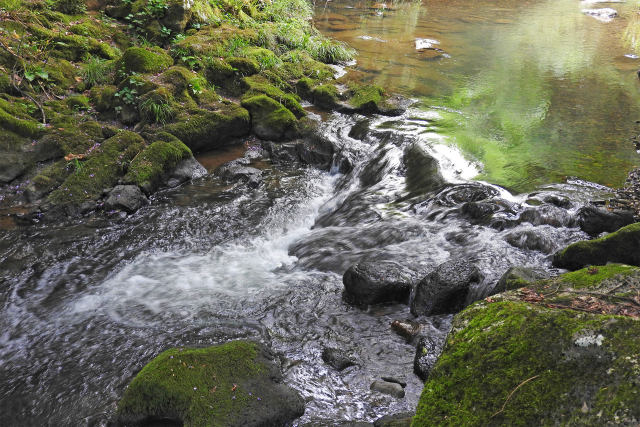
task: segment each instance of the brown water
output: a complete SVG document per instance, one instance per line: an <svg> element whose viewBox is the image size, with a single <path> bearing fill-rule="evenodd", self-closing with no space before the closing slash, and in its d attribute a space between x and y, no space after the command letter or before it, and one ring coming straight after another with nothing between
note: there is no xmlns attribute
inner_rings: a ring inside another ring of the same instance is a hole
<svg viewBox="0 0 640 427"><path fill-rule="evenodd" d="M469 158L479 161L483 166L480 178L521 193L550 182L560 182L571 176L611 186L621 186L629 169L640 163L630 138L639 131L634 121L640 118L638 69L640 60L625 56L636 54L633 44L638 40L638 2L586 4L575 0L525 1L446 1L432 0L388 2L340 0L316 3L315 23L324 33L348 43L358 50L357 63L346 78L360 78L422 101L424 109L440 109L442 117L425 130L448 136L447 140L463 149ZM620 16L609 22L602 22L581 12L583 8L614 7ZM416 39L436 39L438 50L416 50Z"/></svg>

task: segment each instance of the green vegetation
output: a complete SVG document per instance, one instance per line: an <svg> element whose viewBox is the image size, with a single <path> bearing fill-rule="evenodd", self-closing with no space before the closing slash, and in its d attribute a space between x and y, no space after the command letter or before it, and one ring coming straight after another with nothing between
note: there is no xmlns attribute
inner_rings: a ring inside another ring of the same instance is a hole
<svg viewBox="0 0 640 427"><path fill-rule="evenodd" d="M132 182L145 189L153 189L158 186L163 175L174 168L180 161L192 155L191 150L175 137L166 133L161 133L156 136L157 140L143 150L132 160L127 173L124 179L127 182Z"/></svg>
<svg viewBox="0 0 640 427"><path fill-rule="evenodd" d="M269 369L260 359L260 350L256 344L249 342L235 341L222 345L198 349L170 349L160 354L142 369L130 384L118 406L118 417L123 421L138 421L148 414L183 420L185 426L220 426L227 425L241 413L251 401L255 401L261 397L252 394L257 391L249 384L253 378L268 375Z"/></svg>
<svg viewBox="0 0 640 427"><path fill-rule="evenodd" d="M157 73L173 65L173 61L171 57L164 52L164 50L157 48L148 49L137 47L131 47L125 51L120 61L121 66L128 75L133 72L140 73Z"/></svg>
<svg viewBox="0 0 640 427"><path fill-rule="evenodd" d="M294 114L283 105L277 101L265 95L259 95L247 98L242 101L242 106L248 109L251 114L252 127L255 134L264 139L278 141L294 138L297 134L297 120Z"/></svg>
<svg viewBox="0 0 640 427"><path fill-rule="evenodd" d="M97 57L92 57L84 63L81 71L81 75L86 86L90 88L95 85L104 84L109 82L113 68L113 63Z"/></svg>

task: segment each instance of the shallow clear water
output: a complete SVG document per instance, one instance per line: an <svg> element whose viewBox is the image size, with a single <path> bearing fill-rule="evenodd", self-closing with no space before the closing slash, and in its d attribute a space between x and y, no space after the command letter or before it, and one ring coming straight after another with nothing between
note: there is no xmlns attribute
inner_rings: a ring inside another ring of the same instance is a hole
<svg viewBox="0 0 640 427"><path fill-rule="evenodd" d="M467 156L483 162L482 178L517 191L529 191L541 184L560 182L568 175L610 186L621 186L629 169L638 164L638 156L629 138L638 132L634 121L640 118L639 82L636 72L640 66L640 60L628 57L637 54L638 17L636 1L611 4L581 2L574 0L508 1L450 1L424 0L391 2L357 1L316 2L315 24L324 32L353 46L358 50L357 63L351 77L371 81L386 88L422 100L426 108L437 106L446 108L449 114L439 123L441 132L451 136L451 142L463 148ZM581 10L614 6L620 16L609 22L601 22ZM416 50L416 39L435 40L434 49Z"/></svg>
<svg viewBox="0 0 640 427"><path fill-rule="evenodd" d="M391 321L412 318L406 305L396 304L360 309L342 301L342 274L351 264L363 260L394 260L412 269L425 273L448 259L460 258L476 264L485 277L468 299L485 297L501 274L513 265L550 266L550 254L569 243L586 237L574 224L576 210L590 199L605 197L608 188L577 179L557 183L544 174L530 176L543 183L530 193L516 194L489 183L468 181L487 165L467 159L451 140L472 129L450 117L465 114L442 108L446 97L473 80L452 74L455 63L427 61L425 67L441 67L438 94L402 86L400 75L393 87L444 102L426 102L399 118L330 115L322 130L355 165L346 176L296 165L256 162L265 172L265 182L256 189L223 183L213 174L182 187L158 193L149 205L130 217L117 219L87 218L66 224L0 229L0 426L56 425L106 425L127 383L149 360L166 348L177 346L205 346L245 337L268 343L280 356L286 381L307 399L306 413L295 425L312 421L373 420L385 414L414 409L423 383L411 372L415 348L390 330ZM509 26L529 9L516 10L499 3L435 2L425 10L464 11L470 28ZM423 191L411 183L425 171L408 167L408 151L414 148L437 159L448 184L436 191ZM369 391L370 383L384 375L402 378L408 382L405 399L396 399ZM452 57L463 56L465 24L452 31L445 16L437 36ZM464 209L465 195L480 191L498 211L489 219L472 218ZM351 353L358 364L339 373L326 365L319 356L327 345ZM451 316L419 319L433 338L442 341L448 332ZM413 3L397 4L397 13L415 10L415 20L403 18L410 34L426 18ZM398 38L400 18L393 18L380 39ZM386 74L374 70L379 61L372 61L364 77L381 78ZM242 146L217 154L227 159L245 152ZM375 10L360 8L363 19L378 19ZM207 155L202 161L212 170L220 161ZM362 51L358 68L363 69L367 52ZM333 5L343 11L346 2ZM400 48L388 52L393 59Z"/></svg>

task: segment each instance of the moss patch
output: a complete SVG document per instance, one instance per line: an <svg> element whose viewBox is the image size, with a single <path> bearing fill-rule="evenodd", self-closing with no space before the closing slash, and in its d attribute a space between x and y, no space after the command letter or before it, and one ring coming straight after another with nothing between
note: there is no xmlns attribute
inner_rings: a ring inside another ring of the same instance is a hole
<svg viewBox="0 0 640 427"><path fill-rule="evenodd" d="M121 65L126 73L136 72L139 73L157 73L173 65L173 59L162 50L158 48L148 49L136 47L131 47L125 51L120 61Z"/></svg>
<svg viewBox="0 0 640 427"><path fill-rule="evenodd" d="M129 163L144 146L144 140L137 134L127 131L122 131L107 140L85 161L74 162L74 171L64 182L61 186L50 194L49 201L58 204L79 204L85 201L98 199L105 188L113 187L126 170Z"/></svg>
<svg viewBox="0 0 640 427"><path fill-rule="evenodd" d="M158 186L163 175L174 168L182 160L192 155L191 150L175 137L167 133L164 133L158 136L164 140L157 140L151 144L142 151L132 160L124 180L135 184L146 189L153 189Z"/></svg>
<svg viewBox="0 0 640 427"><path fill-rule="evenodd" d="M280 103L265 95L257 95L243 100L241 105L250 111L253 131L259 137L268 140L273 140L277 141L290 139L296 136L298 132L297 125L297 121L295 115Z"/></svg>
<svg viewBox="0 0 640 427"><path fill-rule="evenodd" d="M629 422L634 423L640 418L640 389L638 385L640 341L635 338L640 332L640 323L632 318L581 313L573 310L555 310L513 301L495 303L479 302L456 316L452 332L448 338L444 351L426 382L412 426L441 425L601 425Z"/></svg>

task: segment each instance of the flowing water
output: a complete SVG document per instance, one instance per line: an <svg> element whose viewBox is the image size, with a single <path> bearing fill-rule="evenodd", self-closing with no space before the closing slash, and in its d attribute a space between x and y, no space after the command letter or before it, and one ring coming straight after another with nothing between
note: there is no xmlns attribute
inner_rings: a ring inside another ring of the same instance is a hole
<svg viewBox="0 0 640 427"><path fill-rule="evenodd" d="M414 409L423 384L411 371L415 348L390 330L392 320L412 318L402 303L360 309L342 301L342 273L359 260L394 260L424 273L448 259L461 258L478 265L485 278L469 298L482 298L510 265L550 266L550 254L569 243L587 237L575 226L575 211L590 199L601 199L610 190L600 184L618 184L637 159L629 141L636 113L635 61L622 56L633 48L622 43L626 17L606 23L582 15L578 1L423 2L388 4L343 1L317 5L317 24L322 30L355 46L360 52L353 76L378 82L388 88L421 99L421 104L399 118L330 115L321 130L355 166L347 175L260 159L266 180L257 188L225 184L213 173L188 185L155 194L151 205L128 217L92 217L66 224L0 228L0 426L56 425L105 425L126 385L145 363L167 347L209 345L239 338L257 339L270 345L281 357L286 382L299 391L307 400L306 413L296 424L322 420L333 426L341 420L373 420L385 414ZM384 375L407 380L406 398L396 399L369 391L370 382ZM323 363L320 356L324 347L336 347L352 355L358 364L339 373ZM419 165L430 156L435 157L448 184L435 191L424 190L430 178ZM450 325L450 315L421 319L430 335L442 342ZM200 158L209 169L244 152L240 147ZM443 52L417 52L414 38L438 39ZM494 215L483 216L462 207L468 200L489 206Z"/></svg>

